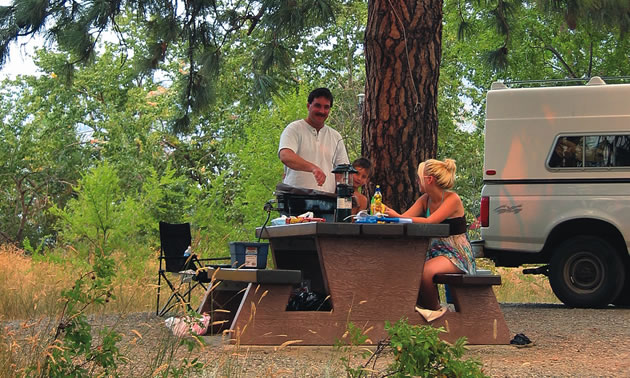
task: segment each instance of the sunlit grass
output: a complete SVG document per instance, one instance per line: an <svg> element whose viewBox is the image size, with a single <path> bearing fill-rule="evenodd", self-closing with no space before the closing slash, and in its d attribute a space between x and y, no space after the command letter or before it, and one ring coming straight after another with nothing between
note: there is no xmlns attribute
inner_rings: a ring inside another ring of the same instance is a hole
<svg viewBox="0 0 630 378"><path fill-rule="evenodd" d="M20 319L33 318L43 314L50 315L58 312L62 305L59 301L61 289L71 286L73 281L72 270L68 271L68 266L60 265L46 262L34 263L31 258L24 255L22 251L9 246L0 247L0 295L2 302L0 317L4 319Z"/></svg>
<svg viewBox="0 0 630 378"><path fill-rule="evenodd" d="M58 314L62 305L60 298L62 290L68 289L85 269L72 260L72 255L65 261L51 262L26 256L21 250L8 246L2 246L0 250L0 297L3 298L0 310L0 318L5 320L18 319L30 319ZM124 263L123 258L119 257L118 273L113 286L114 300L105 307L104 311L111 313L127 313L156 311L156 297L158 264L157 252L143 261L132 264ZM502 285L494 288L499 302L530 303L559 303L550 288L548 279L541 275L522 275L522 268L508 268L496 267L488 260L478 259L478 268L487 269L502 276ZM162 281L161 304L164 304L170 293L170 289ZM194 293L191 303L198 303L203 293L201 289ZM171 280L175 285L179 284L178 278L174 275Z"/></svg>
<svg viewBox="0 0 630 378"><path fill-rule="evenodd" d="M2 298L0 309L0 377L16 377L38 375L48 356L48 349L59 345L55 341L64 302L61 293L74 285L75 281L89 269L88 265L80 262L76 251L53 252L49 259L32 258L17 248L2 246L0 250L0 294ZM158 263L157 251L143 261L131 263L121 255L116 256L118 273L112 287L114 298L104 306L89 306L85 312L90 320L95 344L100 337L100 331L106 327L125 333L118 345L122 354L132 360L132 368L120 365L120 371L134 370L132 376L158 376L160 369L182 368L187 362L184 358L208 356L215 356L211 351L190 351L164 326L163 319L155 317ZM164 304L171 293L170 289L163 283L161 303ZM200 302L204 290L198 290L191 301L194 305ZM186 310L179 304L171 313L182 315ZM178 276L172 275L172 282L176 287L180 284Z"/></svg>
<svg viewBox="0 0 630 378"><path fill-rule="evenodd" d="M54 316L61 311L63 304L61 297L62 291L71 288L80 275L86 272L89 267L76 263L76 256L69 255L65 262L58 259L54 262L28 257L19 249L8 246L0 246L0 295L2 302L0 309L0 319L4 320L37 318L41 316ZM121 257L116 257L119 262L117 266L118 272L112 287L114 299L103 308L94 308L99 312L128 314L129 313L155 311L158 276L157 251L154 255L139 263L129 264ZM172 292L162 279L161 298L162 306ZM203 295L203 290L197 290L191 299L192 304L197 303ZM177 287L180 283L179 278L173 274L170 281Z"/></svg>
<svg viewBox="0 0 630 378"><path fill-rule="evenodd" d="M500 286L494 286L493 288L498 301L502 303L561 303L552 292L547 276L542 275L525 275L522 273L523 267L515 268L495 267L493 263L486 259L477 259L477 268L490 270L495 274L501 275L502 283Z"/></svg>

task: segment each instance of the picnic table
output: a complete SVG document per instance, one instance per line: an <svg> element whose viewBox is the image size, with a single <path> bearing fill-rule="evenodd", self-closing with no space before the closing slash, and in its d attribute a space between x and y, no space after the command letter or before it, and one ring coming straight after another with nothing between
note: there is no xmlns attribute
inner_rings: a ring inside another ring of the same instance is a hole
<svg viewBox="0 0 630 378"><path fill-rule="evenodd" d="M411 324L428 324L415 310L428 243L431 237L448 235L448 226L439 224L363 224L341 223L305 223L261 228L256 229L257 236L270 241L275 270L257 270L238 269L234 273L220 272L227 285L239 281L243 286L224 291L209 289L198 310L203 312L221 309L212 319L224 318L232 338L240 344L261 345L280 345L286 343L305 345L332 345L345 334L349 322L364 330L373 344L386 337L385 322L394 323L404 317ZM442 283L448 283L455 303L456 312L448 312L430 325L447 329L441 336L446 341L452 342L465 335L470 344L509 344L509 331L491 287L500 282L500 277L481 279L465 275L441 275ZM299 280L310 283L310 289L327 296L333 309L326 311L287 311L287 303Z"/></svg>

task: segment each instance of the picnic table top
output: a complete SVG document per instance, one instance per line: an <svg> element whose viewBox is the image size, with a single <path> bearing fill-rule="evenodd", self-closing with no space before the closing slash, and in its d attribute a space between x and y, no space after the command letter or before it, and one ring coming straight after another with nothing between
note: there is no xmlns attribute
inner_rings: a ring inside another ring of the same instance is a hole
<svg viewBox="0 0 630 378"><path fill-rule="evenodd" d="M282 237L294 237L319 235L336 236L397 237L443 237L449 235L449 226L445 224L421 224L417 223L407 224L365 224L351 223L329 222L309 222L307 223L301 223L276 226L260 227L256 229L256 236L262 238L266 239Z"/></svg>

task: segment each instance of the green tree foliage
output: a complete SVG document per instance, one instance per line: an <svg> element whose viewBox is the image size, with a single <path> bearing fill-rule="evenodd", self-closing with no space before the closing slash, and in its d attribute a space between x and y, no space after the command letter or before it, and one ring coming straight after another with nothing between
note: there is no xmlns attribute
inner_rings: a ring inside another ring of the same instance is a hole
<svg viewBox="0 0 630 378"><path fill-rule="evenodd" d="M64 55L40 51L37 62L45 74L39 77L19 77L12 81L5 81L2 90L1 108L2 116L1 132L5 141L0 148L3 163L0 176L6 196L1 205L13 211L2 212L1 224L5 239L20 243L25 236L38 241L51 233L52 221L45 212L53 203L62 208L73 195L72 188L81 173L101 159L110 158L125 174L121 179L131 189L139 189L144 177L148 176L153 162L151 156L160 150L156 139L152 149L146 139L151 137L150 127L155 125L157 112L147 104L146 92L133 85L131 75L124 75L125 70L111 52L106 52L96 64L76 73L73 83L64 83L56 73L63 65Z"/></svg>
<svg viewBox="0 0 630 378"><path fill-rule="evenodd" d="M78 278L72 288L65 290L60 294L65 304L54 336L47 349L45 362L42 367L39 363L30 369L42 376L61 377L84 377L102 369L106 374L115 374L118 365L123 359L116 344L122 339L120 334L110 329L101 329L99 341L93 339L92 330L85 313L89 307L105 305L112 297L112 280L116 273L116 264L112 256L113 251L119 243L121 235L117 235L122 228L117 227L126 213L120 203L123 199L116 171L108 163L103 163L82 177L75 189L78 194L77 198L71 199L65 209L61 210L53 207L52 211L62 219L63 235L74 243L87 242L88 258L91 270Z"/></svg>
<svg viewBox="0 0 630 378"><path fill-rule="evenodd" d="M40 50L35 61L43 73L40 77L22 76L3 83L0 105L0 132L7 143L0 144L0 182L6 200L1 203L3 210L0 216L0 241L21 243L26 236L37 246L48 235L54 236L54 219L46 210L55 203L61 210L74 193L72 188L81 174L102 161L108 161L118 172L121 190L126 194L145 193L138 201L152 201L151 217L135 223L147 223L151 220L179 221L190 216L189 192L198 187L208 189L217 175L230 166L223 147L232 134L238 134L229 121L219 122L204 116L195 118L196 137L172 135L167 121L178 111L176 90L155 84L151 77L137 74L136 67L141 56L136 53L131 60L127 53L143 48L143 29L128 18L120 17L118 25L135 39L124 46L104 44L92 64L73 68L73 80L65 81L59 73L65 68L68 54ZM174 65L165 80L169 84L177 83L172 77L182 76L179 65ZM158 229L156 224L142 232L139 236L150 234Z"/></svg>
<svg viewBox="0 0 630 378"><path fill-rule="evenodd" d="M360 86L362 58L361 49L363 26L372 15L367 15L365 2L352 0L284 1L251 0L242 2L226 1L131 0L78 2L70 1L21 0L0 8L0 62L5 62L10 45L22 36L44 35L67 53L54 70L58 75L70 78L77 73L74 67L97 59L98 39L110 32L119 38L121 50L128 49L133 61L133 74L143 77L154 71L169 72L169 105L163 119L175 134L197 134L196 145L173 142L173 157L182 163L190 177L208 186L207 177L224 171L228 165L221 151L231 116L241 105L259 103L269 105L273 94L306 85L315 80L326 82L339 78L341 93L352 93ZM524 72L536 72L540 77L552 71L554 76L577 77L602 72L620 72L613 63L600 62L601 54L608 54L616 38L624 36L628 28L629 5L626 1L558 0L446 0L446 26L456 23L458 37L474 36L474 43L468 43L466 64L457 69L466 76L465 84L486 89L495 74L482 67L489 62L496 68L511 70L510 78L522 77ZM424 152L415 148L399 158L405 161L413 161ZM125 142L127 148L147 146L141 136ZM353 120L339 124L347 137L354 133ZM617 55L622 58L625 45L614 46ZM434 151L434 138L431 138L424 150ZM478 92L473 98L474 107L481 109ZM143 30L141 40L128 29ZM214 172L204 167L205 161L219 170ZM216 154L203 154L207 148L216 150ZM562 38L569 38L574 42L559 43ZM575 33L584 33L581 38L573 38ZM402 131L412 125L398 125ZM411 93L416 89L406 88L404 93ZM424 77L414 81L423 82L430 78ZM415 104L415 108L425 108L424 104ZM433 116L429 123L438 123ZM216 156L218 161L208 161Z"/></svg>
<svg viewBox="0 0 630 378"><path fill-rule="evenodd" d="M90 155L84 148L76 127L82 118L71 104L72 93L60 93L56 88L57 80L47 75L37 79L33 77L21 78L12 83L6 82L0 90L0 134L3 141L0 145L0 184L3 199L0 203L0 241L21 243L27 237L37 243L52 233L51 220L45 211L54 203L62 207L71 194L70 186L78 177L82 164Z"/></svg>
<svg viewBox="0 0 630 378"><path fill-rule="evenodd" d="M322 29L316 29L310 33L309 37L304 40L300 46L302 53L296 56L297 74L300 81L304 83L319 83L323 86L336 87L346 81L348 86L359 81L362 89L365 78L365 58L363 52L363 36L365 32L365 26L367 19L367 8L364 1L347 1L337 8L335 22Z"/></svg>
<svg viewBox="0 0 630 378"><path fill-rule="evenodd" d="M537 3L545 12L558 14L562 17L570 30L575 30L585 23L590 23L595 26L604 27L608 27L612 26L616 28L621 36L630 30L630 3L623 0L596 1L592 0L538 0Z"/></svg>
<svg viewBox="0 0 630 378"><path fill-rule="evenodd" d="M159 220L170 220L169 211L177 196L184 197L176 190L185 186L183 179L175 177L175 171L168 165L165 171L159 175L154 171L146 179L140 191L124 191L120 173L109 161L104 161L86 172L73 189L77 196L70 199L64 208L53 206L51 213L58 217L59 241L75 246L86 258L89 263L98 251L110 253L114 250L123 252L129 263L138 258L147 258L143 255L154 238ZM183 197L179 202L185 202Z"/></svg>
<svg viewBox="0 0 630 378"><path fill-rule="evenodd" d="M284 75L292 62L296 43L307 29L318 27L325 27L333 18L335 8L339 2L330 0L300 1L271 1L265 0L229 1L128 0L80 2L65 0L52 2L39 0L21 0L0 8L0 62L5 63L9 44L20 36L43 34L56 41L63 50L70 53L67 62L68 66L93 59L96 55L96 41L106 31L115 31L123 44L127 37L121 32L117 16L126 10L135 14L137 20L142 20L146 28L146 43L137 67L139 71L146 72L158 68L172 49L180 50L176 54L183 59L186 74L180 77L178 99L177 128L181 130L188 128L190 112L208 111L215 99L215 86L225 58L223 49L235 42L235 37L257 33L259 45L251 51L257 58L252 66L252 89L264 93L286 80Z"/></svg>
<svg viewBox="0 0 630 378"><path fill-rule="evenodd" d="M62 237L68 240L74 241L85 240L89 245L89 249L92 255L98 251L102 254L111 252L112 246L116 244L116 240L112 236L121 220L123 213L119 204L123 200L118 177L116 171L107 162L94 168L83 177L75 189L79 197L70 200L64 210L58 209L52 211L61 217L63 230Z"/></svg>
<svg viewBox="0 0 630 378"><path fill-rule="evenodd" d="M601 75L615 76L624 69L615 69L602 61L605 57L614 59L614 55L624 54L625 39L630 23L630 5L627 1L557 0L500 0L484 2L465 0L447 0L444 13L451 17L446 21L456 23L458 39L465 39L469 47L481 54L482 63L504 72L504 77L518 79L580 78ZM610 53L614 48L617 53Z"/></svg>

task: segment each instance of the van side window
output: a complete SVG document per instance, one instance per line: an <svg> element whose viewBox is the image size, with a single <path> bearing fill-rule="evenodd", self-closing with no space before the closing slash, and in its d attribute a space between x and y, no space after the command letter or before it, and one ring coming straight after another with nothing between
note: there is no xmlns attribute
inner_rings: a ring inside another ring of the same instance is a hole
<svg viewBox="0 0 630 378"><path fill-rule="evenodd" d="M585 141L586 151L585 156L586 162L585 167L626 167L630 166L630 135L604 135L602 136L586 136Z"/></svg>
<svg viewBox="0 0 630 378"><path fill-rule="evenodd" d="M630 135L590 135L586 136L561 136L557 138L548 162L550 168L593 167L591 168L606 167L630 167Z"/></svg>
<svg viewBox="0 0 630 378"><path fill-rule="evenodd" d="M557 140L549 160L549 167L553 168L566 167L583 167L583 142L584 138L581 136L560 136Z"/></svg>

